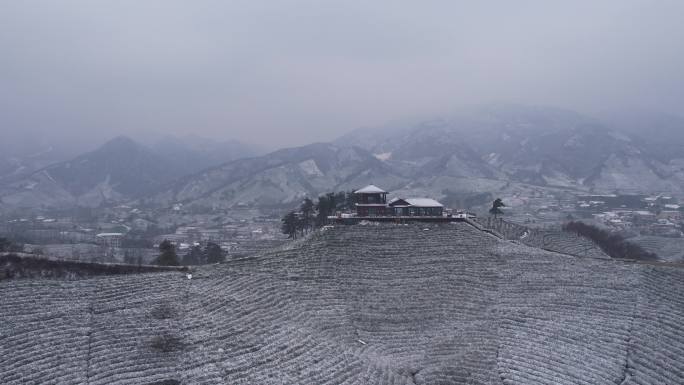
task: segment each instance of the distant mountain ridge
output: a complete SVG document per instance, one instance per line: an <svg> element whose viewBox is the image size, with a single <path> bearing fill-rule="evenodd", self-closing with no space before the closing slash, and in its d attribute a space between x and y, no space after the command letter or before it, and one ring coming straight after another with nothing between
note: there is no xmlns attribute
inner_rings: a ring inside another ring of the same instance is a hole
<svg viewBox="0 0 684 385"><path fill-rule="evenodd" d="M683 181L681 164L684 153L674 151L665 159L655 145L650 147L631 132L618 131L595 120L570 111L547 108L517 107L487 107L469 115L421 124L399 133L381 132L368 134L356 132L347 135L338 141L361 146L376 154L383 154L384 160L406 166L438 162L443 167L440 175L471 177L484 177L545 186L568 187L605 192L643 192L663 190L681 190ZM684 137L670 138L670 145L684 147ZM684 131L684 121L679 125Z"/></svg>
<svg viewBox="0 0 684 385"><path fill-rule="evenodd" d="M316 143L302 147L279 150L264 156L233 161L181 179L169 189L146 199L148 203L167 205L177 202L191 203L202 206L216 208L228 208L240 204L271 206L286 204L332 189L343 190L352 188L371 181L381 181L386 185L397 187L406 182L390 168L367 151L357 147L339 146L327 143Z"/></svg>
<svg viewBox="0 0 684 385"><path fill-rule="evenodd" d="M649 193L654 192L684 193L684 152L668 158L659 157L632 133L619 131L605 124L572 111L550 108L510 106L489 106L451 118L435 120L392 128L356 130L331 143L323 143L282 150L249 160L240 160L181 179L169 190L153 195L149 200L158 204L167 205L175 202L225 208L240 204L267 205L287 204L328 191L352 189L371 182L403 195L427 195L440 198L445 190L470 192L499 191L519 184L593 192Z"/></svg>
<svg viewBox="0 0 684 385"><path fill-rule="evenodd" d="M170 139L162 141L152 149L118 138L95 151L43 169L21 180L0 188L0 203L6 207L26 207L84 205L90 206L135 200L141 203L166 207L178 203L209 209L226 209L237 206L278 207L292 205L306 196L313 197L328 191L350 190L371 183L405 196L428 196L439 199L448 191L460 193L503 192L526 186L600 193L662 193L684 196L684 149L684 119L648 120L623 130L571 111L551 108L499 105L485 107L445 118L378 129L356 130L330 143L318 143L275 151L266 155L254 156L256 149L244 148L238 143L216 144L199 141ZM657 129L653 135L646 135L651 120Z"/></svg>
<svg viewBox="0 0 684 385"><path fill-rule="evenodd" d="M82 206L93 207L108 203L113 203L150 193L176 177L174 172L165 159L147 148L126 137L116 137L95 150L76 157L70 160L51 165L35 172L26 178L13 182L2 188L2 204L21 207L61 207Z"/></svg>
<svg viewBox="0 0 684 385"><path fill-rule="evenodd" d="M245 143L235 140L219 141L192 135L182 137L170 136L165 137L149 146L154 152L168 159L174 163L174 166L180 168L184 175L193 173L238 159L250 157L263 154L265 152L257 146Z"/></svg>
<svg viewBox="0 0 684 385"><path fill-rule="evenodd" d="M0 186L0 207L59 208L68 208L77 206L94 207L125 202L147 196L158 191L173 181L211 166L241 157L254 154L256 149L236 141L228 142L214 142L197 137L189 138L166 137L152 148L145 146L125 136L120 136L111 140L94 150L65 161L55 163L24 175L7 176Z"/></svg>

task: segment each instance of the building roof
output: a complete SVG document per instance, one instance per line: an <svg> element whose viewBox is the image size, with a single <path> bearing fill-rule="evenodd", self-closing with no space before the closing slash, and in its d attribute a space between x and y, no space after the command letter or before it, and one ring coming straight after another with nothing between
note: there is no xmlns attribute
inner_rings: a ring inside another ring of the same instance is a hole
<svg viewBox="0 0 684 385"><path fill-rule="evenodd" d="M387 193L387 192L374 185L371 184L361 189L355 191L354 193L361 194L383 193Z"/></svg>
<svg viewBox="0 0 684 385"><path fill-rule="evenodd" d="M397 197L392 199L388 202L388 205L398 207L407 207L410 205L406 200Z"/></svg>
<svg viewBox="0 0 684 385"><path fill-rule="evenodd" d="M427 198L407 198L409 199L405 199L405 201L414 207L443 207L443 205L437 201L433 199Z"/></svg>

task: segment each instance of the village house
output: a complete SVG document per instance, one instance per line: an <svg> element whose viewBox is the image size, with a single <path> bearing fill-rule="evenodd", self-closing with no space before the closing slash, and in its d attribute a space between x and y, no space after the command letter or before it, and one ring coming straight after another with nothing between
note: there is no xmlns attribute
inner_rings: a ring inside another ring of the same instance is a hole
<svg viewBox="0 0 684 385"><path fill-rule="evenodd" d="M428 198L394 198L388 202L387 199L388 192L374 185L369 185L354 192L357 197L356 210L357 217L443 217L444 206L436 200Z"/></svg>
<svg viewBox="0 0 684 385"><path fill-rule="evenodd" d="M122 233L100 233L96 235L97 243L101 246L107 248L121 248L121 242L123 238L124 234Z"/></svg>

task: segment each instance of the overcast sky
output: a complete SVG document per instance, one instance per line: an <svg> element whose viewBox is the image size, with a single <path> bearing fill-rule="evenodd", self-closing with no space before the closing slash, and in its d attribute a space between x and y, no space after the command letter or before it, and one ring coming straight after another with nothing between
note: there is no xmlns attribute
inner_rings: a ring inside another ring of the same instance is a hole
<svg viewBox="0 0 684 385"><path fill-rule="evenodd" d="M0 0L0 129L6 132L43 133L90 140L141 130L150 133L195 134L222 139L231 138L278 147L333 139L349 130L415 116L445 115L459 106L497 101L560 106L591 114L604 111L648 110L678 113L684 110L684 0L643 0L555 1L551 0L447 1L354 0L336 1L79 0Z"/></svg>

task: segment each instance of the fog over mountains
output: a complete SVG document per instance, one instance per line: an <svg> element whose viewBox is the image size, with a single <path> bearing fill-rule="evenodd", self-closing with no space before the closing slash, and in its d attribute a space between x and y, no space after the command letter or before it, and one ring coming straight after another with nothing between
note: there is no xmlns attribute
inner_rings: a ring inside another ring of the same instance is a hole
<svg viewBox="0 0 684 385"><path fill-rule="evenodd" d="M253 155L258 151L255 147L237 142L214 142L198 138L184 138L166 137L149 147L123 136L112 139L93 151L62 161L43 166L37 160L44 160L33 156L17 157L6 160L6 167L0 177L0 193L2 197L2 205L6 208L69 208L77 206L92 207L125 202L154 193L172 181L215 164Z"/></svg>
<svg viewBox="0 0 684 385"><path fill-rule="evenodd" d="M350 190L370 182L404 194L421 194L441 198L446 190L460 192L485 192L504 191L527 185L600 193L659 193L682 194L684 190L684 120L676 117L652 117L620 123L604 122L569 111L554 108L490 105L443 118L412 124L402 124L373 129L357 129L330 143L318 143L286 149L255 157L259 150L237 142L215 144L210 141L165 138L150 148L123 137L114 139L96 150L43 168L21 178L7 172L0 187L2 208L94 206L133 201L165 207L177 202L207 208L229 208L237 205L286 206L327 191Z"/></svg>

